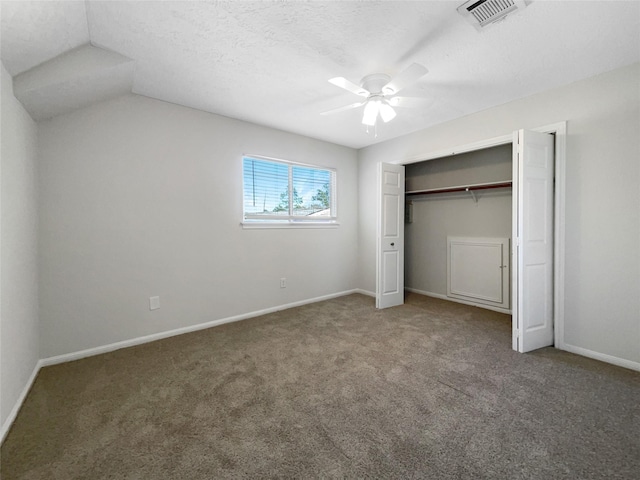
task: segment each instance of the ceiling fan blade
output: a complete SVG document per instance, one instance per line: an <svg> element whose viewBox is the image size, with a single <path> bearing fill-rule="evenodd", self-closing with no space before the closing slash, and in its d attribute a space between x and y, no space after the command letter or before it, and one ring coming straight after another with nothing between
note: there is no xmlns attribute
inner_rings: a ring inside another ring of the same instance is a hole
<svg viewBox="0 0 640 480"><path fill-rule="evenodd" d="M359 102L345 106L330 110L329 111L321 112L320 115L328 115L356 108L361 106L365 104L367 102L365 101L361 101L363 102Z"/></svg>
<svg viewBox="0 0 640 480"><path fill-rule="evenodd" d="M357 95L365 97L368 97L370 93L365 89L342 77L336 77L329 80L329 82L336 86L337 86Z"/></svg>
<svg viewBox="0 0 640 480"><path fill-rule="evenodd" d="M414 83L428 73L428 69L420 64L414 63L408 67L397 75L392 80L382 87L382 93L386 95L392 95L398 92L405 87Z"/></svg>
<svg viewBox="0 0 640 480"><path fill-rule="evenodd" d="M434 98L408 97L400 97L396 96L389 99L389 104L394 107L409 108L425 108L429 106L434 102Z"/></svg>

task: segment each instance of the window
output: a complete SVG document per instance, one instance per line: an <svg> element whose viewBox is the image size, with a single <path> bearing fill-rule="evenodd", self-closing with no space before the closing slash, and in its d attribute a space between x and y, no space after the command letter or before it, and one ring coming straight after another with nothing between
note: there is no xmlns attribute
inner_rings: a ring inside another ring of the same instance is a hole
<svg viewBox="0 0 640 480"><path fill-rule="evenodd" d="M245 156L243 160L243 208L245 225L261 223L262 224L287 225L336 224L336 200L335 196L336 174L335 170L277 160Z"/></svg>

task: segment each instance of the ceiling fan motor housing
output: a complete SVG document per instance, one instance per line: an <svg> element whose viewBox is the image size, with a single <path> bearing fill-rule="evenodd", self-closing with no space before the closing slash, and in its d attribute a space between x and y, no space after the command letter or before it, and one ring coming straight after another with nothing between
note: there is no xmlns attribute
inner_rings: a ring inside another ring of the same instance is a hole
<svg viewBox="0 0 640 480"><path fill-rule="evenodd" d="M361 81L361 86L372 94L385 94L382 92L382 88L391 81L391 76L384 74L378 74L366 75Z"/></svg>

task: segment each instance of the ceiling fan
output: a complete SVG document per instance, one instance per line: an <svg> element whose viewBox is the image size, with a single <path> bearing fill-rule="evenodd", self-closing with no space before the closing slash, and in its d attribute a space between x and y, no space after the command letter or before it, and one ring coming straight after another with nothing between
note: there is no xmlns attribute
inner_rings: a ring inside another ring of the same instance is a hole
<svg viewBox="0 0 640 480"><path fill-rule="evenodd" d="M414 63L393 78L385 74L373 74L365 76L361 81L361 86L357 85L343 77L336 77L329 80L330 83L357 95L366 98L362 101L320 113L323 115L328 115L364 106L362 124L369 126L375 126L379 115L385 123L395 118L396 113L393 107L410 107L423 106L426 99L411 97L400 97L395 95L402 89L414 83L428 73L427 67Z"/></svg>

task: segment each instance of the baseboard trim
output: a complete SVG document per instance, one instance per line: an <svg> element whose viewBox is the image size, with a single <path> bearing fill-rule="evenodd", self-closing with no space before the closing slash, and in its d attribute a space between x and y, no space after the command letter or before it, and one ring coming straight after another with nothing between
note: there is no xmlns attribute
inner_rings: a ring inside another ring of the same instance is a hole
<svg viewBox="0 0 640 480"><path fill-rule="evenodd" d="M506 309L484 304L477 303L460 299L449 297L445 295L431 292L424 291L412 288L406 287L405 290L409 292L415 293L431 297L467 305L490 310L502 313L511 315L512 313L511 309Z"/></svg>
<svg viewBox="0 0 640 480"><path fill-rule="evenodd" d="M375 292L367 291L369 290L360 289L356 289L355 288L354 293L358 293L364 295L375 298L376 296Z"/></svg>
<svg viewBox="0 0 640 480"><path fill-rule="evenodd" d="M48 366L67 362L102 354L167 338L214 327L225 324L252 318L271 313L296 307L340 297L356 293L368 294L358 289L353 289L345 291L272 307L238 315L199 324L166 331L148 335L70 353L45 358L41 360L43 366Z"/></svg>
<svg viewBox="0 0 640 480"><path fill-rule="evenodd" d="M43 360L39 360L36 364L31 374L8 416L0 429L0 445L2 445L22 406L24 401L32 386L43 364Z"/></svg>
<svg viewBox="0 0 640 480"><path fill-rule="evenodd" d="M556 348L597 360L607 363L626 368L637 371L640 371L640 362L636 362L597 352L584 348L564 343L561 345L556 345Z"/></svg>

